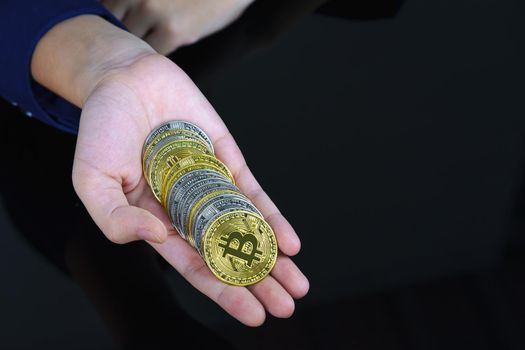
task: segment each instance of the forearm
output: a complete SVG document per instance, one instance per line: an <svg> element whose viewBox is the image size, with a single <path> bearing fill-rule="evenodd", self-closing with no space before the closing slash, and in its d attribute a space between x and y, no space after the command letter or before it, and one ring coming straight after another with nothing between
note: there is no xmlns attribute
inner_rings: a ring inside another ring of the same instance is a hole
<svg viewBox="0 0 525 350"><path fill-rule="evenodd" d="M44 35L38 43L34 52L31 63L31 70L33 78L39 83L77 106L82 107L85 101L95 86L112 70L130 63L137 59L146 55L155 54L154 50L145 42L133 35L117 27L98 16L92 15L82 15L64 21L56 25Z"/></svg>

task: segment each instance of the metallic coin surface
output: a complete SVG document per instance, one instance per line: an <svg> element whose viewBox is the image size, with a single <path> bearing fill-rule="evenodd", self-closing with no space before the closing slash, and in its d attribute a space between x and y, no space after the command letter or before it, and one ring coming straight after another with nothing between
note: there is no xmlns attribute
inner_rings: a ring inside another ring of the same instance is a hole
<svg viewBox="0 0 525 350"><path fill-rule="evenodd" d="M175 129L186 130L191 132L199 136L203 140L204 140L209 147L212 153L214 153L214 149L211 140L205 132L200 128L191 122L179 120L173 120L162 124L154 129L146 138L143 148L143 153L151 141L159 135L169 130Z"/></svg>
<svg viewBox="0 0 525 350"><path fill-rule="evenodd" d="M198 249L198 245L197 238L194 234L194 222L203 211L207 209L209 216L209 211L213 211L217 200L219 200L221 205L227 205L229 200L237 202L241 200L248 203L250 205L241 204L242 206L248 208L247 211L252 211L258 214L262 217L262 215L246 196L239 191L212 191L207 194L199 198L193 205L187 217L185 222L189 235L190 242L195 243ZM207 207L211 205L211 208Z"/></svg>
<svg viewBox="0 0 525 350"><path fill-rule="evenodd" d="M227 178L221 173L212 169L201 169L197 170L191 171L179 178L173 185L171 189L167 189L168 193L166 203L166 210L170 214L172 205L177 206L183 194L187 192L189 187L194 185L195 183L204 179L215 178L219 178L227 180Z"/></svg>
<svg viewBox="0 0 525 350"><path fill-rule="evenodd" d="M195 246L202 256L202 237L207 227L216 217L225 213L237 210L245 210L251 212L253 212L262 217L262 215L258 209L248 200L244 196L240 196L235 194L224 194L213 198L204 203L195 215L193 221L190 220L188 226L191 236L195 242Z"/></svg>
<svg viewBox="0 0 525 350"><path fill-rule="evenodd" d="M149 165L154 155L159 152L160 149L172 141L179 140L185 140L194 141L199 143L206 147L208 147L206 143L196 135L190 134L186 130L184 132L189 134L173 133L181 130L170 130L171 134L162 138L160 138L166 134L161 134L152 142L143 155L143 168L144 174L148 174L149 170Z"/></svg>
<svg viewBox="0 0 525 350"><path fill-rule="evenodd" d="M149 143L144 145L142 154L142 158L146 158L148 153L160 142L166 138L169 138L177 136L184 136L192 139L196 139L203 143L209 147L207 143L201 138L196 134L192 132L187 130L177 129L171 129L162 133L151 139Z"/></svg>
<svg viewBox="0 0 525 350"><path fill-rule="evenodd" d="M153 147L146 157L143 162L143 166L146 176L151 173L151 168L150 166L154 158L156 158L158 154L164 150L169 144L174 143L178 141L187 143L188 142L193 142L194 145L198 145L203 146L201 148L207 148L206 144L198 138L189 138L185 136L181 135L173 135L173 137L169 137L165 138ZM205 154L211 154L208 150Z"/></svg>
<svg viewBox="0 0 525 350"><path fill-rule="evenodd" d="M164 123L151 132L146 138L142 151L142 165L144 175L155 197L165 208L173 226L186 241L196 249L212 272L218 279L226 283L243 286L257 283L270 273L276 261L278 253L277 241L271 228L255 205L244 195L236 185L232 174L225 164L215 157L211 139L197 126L189 122L177 120Z"/></svg>
<svg viewBox="0 0 525 350"><path fill-rule="evenodd" d="M177 208L172 207L175 211L176 216L174 217L176 226L182 230L187 238L188 237L187 220L197 201L201 198L212 192L223 190L239 191L237 187L232 183L216 179L210 180L203 180L181 198L180 202ZM174 213L173 210L170 214Z"/></svg>
<svg viewBox="0 0 525 350"><path fill-rule="evenodd" d="M189 215L188 216L188 220L194 217L196 212L198 211L202 204L206 202L210 199L224 194L229 194L239 196L244 196L238 189L230 190L232 189L228 189L224 190L211 191L197 199L190 209ZM196 249L195 241L193 238L191 231L188 231L188 242Z"/></svg>
<svg viewBox="0 0 525 350"><path fill-rule="evenodd" d="M187 169L195 170L198 168L190 168L192 165L203 164L203 167L199 169L208 168L218 170L222 173L234 183L234 179L229 169L218 159L210 155L200 154L202 155L192 155L183 159L175 164L169 171L167 175L164 179L164 182L160 188L167 190L163 191L163 195L161 199L162 204L165 205L168 191L178 179L180 177L189 171Z"/></svg>
<svg viewBox="0 0 525 350"><path fill-rule="evenodd" d="M220 195L229 194L244 197L248 200L239 190L238 188L234 189L235 190L227 189L223 190L211 191L203 195L196 199L194 203L192 203L190 210L186 218L188 221L185 227L189 227L193 220L196 214L200 209L204 203L208 202L211 199ZM195 247L196 242L195 241L191 230L188 230L188 242Z"/></svg>
<svg viewBox="0 0 525 350"><path fill-rule="evenodd" d="M197 163L192 165L187 166L180 169L176 169L176 171L170 171L174 169L172 169L168 172L167 177L168 181L165 180L165 186L163 186L162 200L161 202L166 208L167 206L166 200L171 192L170 190L173 186L172 184L176 182L181 177L190 172L198 170L206 170L218 172L225 175L222 170L218 168L207 163ZM226 175L225 177L229 179Z"/></svg>
<svg viewBox="0 0 525 350"><path fill-rule="evenodd" d="M250 285L258 282L269 274L276 262L278 249L274 233L270 226L259 215L246 211L235 211L221 215L212 222L204 234L202 245L204 260L215 276L222 281L229 284L243 286Z"/></svg>
<svg viewBox="0 0 525 350"><path fill-rule="evenodd" d="M206 184L217 182L223 182L231 184L228 178L224 177L224 175L215 171L206 169L209 174L204 177L194 177L189 179L185 179L184 183L181 184L181 180L176 183L181 185L175 190L175 185L173 191L168 195L169 200L167 203L166 208L174 227L179 230L181 229L177 216L185 200L187 200L195 189Z"/></svg>
<svg viewBox="0 0 525 350"><path fill-rule="evenodd" d="M156 198L160 201L161 197L163 180L170 169L176 166L183 160L191 156L200 155L211 152L206 147L199 143L194 141L180 140L176 140L168 143L163 147L154 155L148 168L147 176L149 179L149 183L153 191Z"/></svg>

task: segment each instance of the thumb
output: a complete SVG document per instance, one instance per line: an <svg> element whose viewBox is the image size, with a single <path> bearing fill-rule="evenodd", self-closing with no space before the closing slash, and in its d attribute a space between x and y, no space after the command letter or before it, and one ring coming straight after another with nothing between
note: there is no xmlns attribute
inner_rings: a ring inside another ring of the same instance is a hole
<svg viewBox="0 0 525 350"><path fill-rule="evenodd" d="M73 183L75 190L92 218L109 240L115 243L121 244L137 240L145 240L155 243L161 243L165 241L167 237L167 231L164 224L156 217L147 210L134 206L129 205L128 201L124 193L121 185L116 179L98 172L83 172L74 166L73 177Z"/></svg>

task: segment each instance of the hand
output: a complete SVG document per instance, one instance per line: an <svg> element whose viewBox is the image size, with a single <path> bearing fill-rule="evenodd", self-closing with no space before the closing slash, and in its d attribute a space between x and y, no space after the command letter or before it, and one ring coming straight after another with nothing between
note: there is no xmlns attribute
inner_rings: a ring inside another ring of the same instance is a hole
<svg viewBox="0 0 525 350"><path fill-rule="evenodd" d="M73 181L76 191L94 220L108 238L115 243L125 243L133 240L144 239L196 288L216 302L230 314L246 325L257 326L264 322L266 311L277 317L289 317L294 311L294 299L304 296L309 289L308 281L289 257L298 253L301 243L293 229L259 185L246 164L241 152L219 116L194 84L179 68L168 59L156 54L149 54L141 57L127 65L113 70L100 81L86 100L83 107L73 169ZM203 128L213 141L217 156L230 168L241 191L247 195L260 210L274 230L279 244L280 254L271 275L259 283L246 288L227 285L216 279L197 252L174 231L164 210L154 198L142 175L141 160L142 145L148 133L165 120L182 119L190 121Z"/></svg>
<svg viewBox="0 0 525 350"><path fill-rule="evenodd" d="M99 0L102 4L110 10L132 33L146 41L161 54L167 54L182 46L191 44L225 27L239 17L246 8L254 0Z"/></svg>
<svg viewBox="0 0 525 350"><path fill-rule="evenodd" d="M146 240L195 287L215 301L233 316L245 324L253 326L260 325L265 319L266 311L278 317L289 317L295 308L293 298L303 297L309 289L308 281L288 256L296 254L300 248L300 242L293 229L260 187L247 166L239 149L223 122L195 85L173 62L158 54L142 40L114 26L97 16L83 15L63 21L47 32L38 43L32 58L31 67L33 78L42 85L83 109L81 116L73 169L73 183L77 192L93 219L105 235L114 242L123 243L139 239ZM142 175L141 158L142 145L148 133L162 122L174 119L185 119L197 124L211 137L218 157L232 170L238 186L260 210L274 230L281 251L271 275L256 285L246 288L226 285L215 278L196 251L174 231L164 210L154 198Z"/></svg>

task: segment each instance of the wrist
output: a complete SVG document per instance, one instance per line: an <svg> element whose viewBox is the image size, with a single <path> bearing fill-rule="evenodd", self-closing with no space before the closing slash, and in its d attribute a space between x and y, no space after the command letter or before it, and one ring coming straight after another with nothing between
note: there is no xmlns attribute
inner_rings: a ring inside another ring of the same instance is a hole
<svg viewBox="0 0 525 350"><path fill-rule="evenodd" d="M34 52L31 65L31 71L34 79L39 83L77 106L82 107L87 98L99 83L114 71L122 68L145 56L157 54L148 44L135 36L115 26L98 16L92 15L82 15L64 21L56 25L43 36L37 45Z"/></svg>
<svg viewBox="0 0 525 350"><path fill-rule="evenodd" d="M175 64L169 59L162 55L156 53L136 56L132 59L112 66L108 69L104 69L90 94L86 105L93 103L97 104L110 97L114 102L118 100L128 107L134 104L133 109L136 113L127 117L134 119L141 119L148 122L143 124L149 133L151 127L166 121L166 117L173 117L166 113L167 104L172 110L177 106L202 103L202 101L196 101L192 88L193 84L190 78ZM114 91L123 92L117 96ZM173 97L166 100L166 96Z"/></svg>

